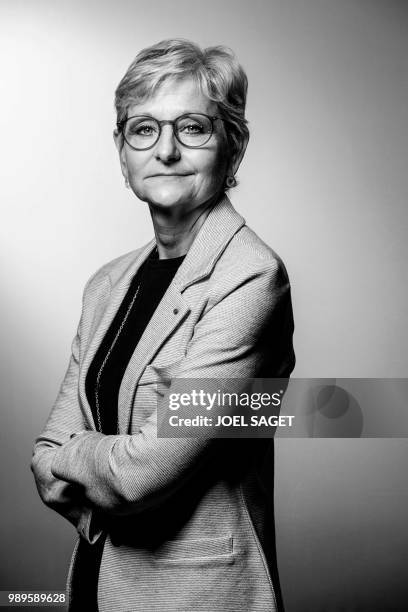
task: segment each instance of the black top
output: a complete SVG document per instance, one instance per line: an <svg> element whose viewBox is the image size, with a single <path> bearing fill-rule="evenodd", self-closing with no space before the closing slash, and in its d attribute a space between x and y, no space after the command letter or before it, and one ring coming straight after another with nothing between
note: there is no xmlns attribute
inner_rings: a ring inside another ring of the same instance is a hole
<svg viewBox="0 0 408 612"><path fill-rule="evenodd" d="M85 386L87 398L92 410L95 423L98 430L107 435L117 433L118 405L119 390L123 376L133 353L145 329L183 260L185 256L168 259L158 259L157 252L153 252L134 276L127 292L112 322L100 345L88 370ZM98 416L97 403L99 407L99 419Z"/></svg>

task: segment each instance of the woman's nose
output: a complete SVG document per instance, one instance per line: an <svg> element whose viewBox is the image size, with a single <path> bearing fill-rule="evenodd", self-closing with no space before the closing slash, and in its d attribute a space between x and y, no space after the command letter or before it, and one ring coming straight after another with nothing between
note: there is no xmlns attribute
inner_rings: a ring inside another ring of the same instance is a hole
<svg viewBox="0 0 408 612"><path fill-rule="evenodd" d="M174 134L172 125L163 125L159 139L156 144L155 152L156 159L160 160L164 162L176 161L181 157L180 151L177 140Z"/></svg>

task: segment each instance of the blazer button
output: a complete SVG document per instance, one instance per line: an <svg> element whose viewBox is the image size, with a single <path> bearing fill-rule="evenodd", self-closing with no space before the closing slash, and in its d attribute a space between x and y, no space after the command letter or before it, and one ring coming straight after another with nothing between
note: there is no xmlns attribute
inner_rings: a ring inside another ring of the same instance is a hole
<svg viewBox="0 0 408 612"><path fill-rule="evenodd" d="M175 316L176 315L177 315L179 311L178 308L174 308L173 312Z"/></svg>

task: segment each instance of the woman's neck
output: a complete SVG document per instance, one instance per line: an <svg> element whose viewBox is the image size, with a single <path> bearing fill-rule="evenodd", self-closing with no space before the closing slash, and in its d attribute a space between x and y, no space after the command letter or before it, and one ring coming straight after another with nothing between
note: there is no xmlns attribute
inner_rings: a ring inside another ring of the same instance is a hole
<svg viewBox="0 0 408 612"><path fill-rule="evenodd" d="M214 205L219 200L219 196L208 201L190 211L182 211L175 209L165 209L149 206L153 224L159 257L161 259L166 259L178 257L186 254L204 222Z"/></svg>

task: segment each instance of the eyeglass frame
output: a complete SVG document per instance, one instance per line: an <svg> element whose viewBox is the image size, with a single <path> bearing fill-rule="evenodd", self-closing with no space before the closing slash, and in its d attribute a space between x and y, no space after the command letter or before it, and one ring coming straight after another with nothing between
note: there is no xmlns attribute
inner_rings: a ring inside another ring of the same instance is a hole
<svg viewBox="0 0 408 612"><path fill-rule="evenodd" d="M189 113L185 113L181 115L173 120L164 120L160 121L150 115L135 115L126 118L116 124L118 129L122 134L125 141L133 150L142 151L148 150L154 147L160 139L162 132L162 126L167 124L172 126L173 130L173 134L176 139L182 146L193 149L197 149L206 145L211 138L214 132L214 122L218 119L222 121L227 121L223 118L218 116L210 116L204 113L191 112ZM180 140L176 132L175 127L176 123L181 119L192 115L196 115L203 116L210 120L211 124L211 131L207 140L203 143L199 145L187 145ZM151 119L158 123L159 129L157 138L153 144L145 148L136 148L127 141L123 128L127 121L136 117Z"/></svg>

